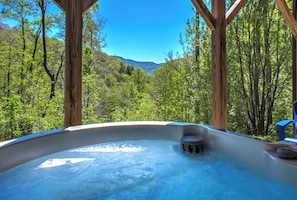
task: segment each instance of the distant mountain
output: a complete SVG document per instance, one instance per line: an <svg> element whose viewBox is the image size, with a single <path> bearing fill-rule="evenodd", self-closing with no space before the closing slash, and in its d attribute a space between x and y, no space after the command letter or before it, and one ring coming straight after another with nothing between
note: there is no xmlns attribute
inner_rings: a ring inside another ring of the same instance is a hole
<svg viewBox="0 0 297 200"><path fill-rule="evenodd" d="M12 28L7 24L6 24L0 21L0 28L7 29L5 30Z"/></svg>
<svg viewBox="0 0 297 200"><path fill-rule="evenodd" d="M142 69L150 74L152 74L153 73L155 69L159 68L160 66L164 64L165 63L159 63L159 64L152 62L145 62L137 61L129 59L126 59L122 57L118 56L115 56L119 59L127 64L133 65L134 67L138 67Z"/></svg>

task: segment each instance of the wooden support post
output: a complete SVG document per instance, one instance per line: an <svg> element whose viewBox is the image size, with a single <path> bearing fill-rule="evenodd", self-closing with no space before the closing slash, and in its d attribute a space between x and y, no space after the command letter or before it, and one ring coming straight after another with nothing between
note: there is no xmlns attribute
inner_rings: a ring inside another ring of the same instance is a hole
<svg viewBox="0 0 297 200"><path fill-rule="evenodd" d="M225 11L226 7L226 0L212 0L212 13L209 12L207 7L202 0L191 0L197 11L202 16L206 23L212 31L212 125L220 129L227 130L227 116L228 112L227 109L227 74L226 51L226 26L232 21L235 16L244 5L247 0L237 0L232 6L228 12L226 17Z"/></svg>
<svg viewBox="0 0 297 200"><path fill-rule="evenodd" d="M212 0L212 14L215 20L215 30L212 31L212 52L213 50L212 57L212 125L218 128L222 129L227 130L227 75L226 52L226 30L225 9L226 5L225 0Z"/></svg>
<svg viewBox="0 0 297 200"><path fill-rule="evenodd" d="M292 90L293 92L292 97L292 101L293 103L296 99L297 101L297 59L296 42L296 38L292 33L292 75ZM297 0L293 0L292 7L293 5L292 14L295 20L297 19ZM293 135L294 139L296 137L296 133L295 124L293 126ZM293 107L292 115L294 118L294 109Z"/></svg>
<svg viewBox="0 0 297 200"><path fill-rule="evenodd" d="M82 29L83 25L82 16L82 0L66 0L66 56L65 79L65 85L64 110L65 114L64 125L66 127L82 124Z"/></svg>
<svg viewBox="0 0 297 200"><path fill-rule="evenodd" d="M64 111L65 115L64 120L64 126L67 127L82 124L82 44L83 12L93 5L97 0L54 0L57 5L65 12L66 16L66 37L65 41L66 55L65 78L65 84Z"/></svg>

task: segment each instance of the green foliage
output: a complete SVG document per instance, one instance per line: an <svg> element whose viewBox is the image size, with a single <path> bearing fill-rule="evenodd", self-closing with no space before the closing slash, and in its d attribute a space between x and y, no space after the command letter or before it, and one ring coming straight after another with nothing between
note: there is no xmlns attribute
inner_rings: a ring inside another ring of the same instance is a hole
<svg viewBox="0 0 297 200"><path fill-rule="evenodd" d="M126 109L125 112L126 112L126 116L118 116L117 121L126 121L124 120L132 121L136 121L155 120L160 120L158 116L157 108L154 101L149 94L145 93L143 93L137 95Z"/></svg>
<svg viewBox="0 0 297 200"><path fill-rule="evenodd" d="M284 105L291 103L291 78L290 65L291 61L290 52L291 51L290 42L291 33L285 26L283 18L274 3L261 0L247 2L241 13L237 16L236 21L231 23L228 27L228 64L229 112L230 130L234 131L243 132L248 134L259 135L263 134L267 135L276 130L274 125L279 118L291 109Z"/></svg>

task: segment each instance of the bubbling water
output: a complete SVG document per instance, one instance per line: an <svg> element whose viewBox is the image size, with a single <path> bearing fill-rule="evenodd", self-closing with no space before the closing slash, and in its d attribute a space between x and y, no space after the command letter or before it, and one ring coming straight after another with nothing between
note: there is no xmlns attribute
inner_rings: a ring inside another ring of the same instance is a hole
<svg viewBox="0 0 297 200"><path fill-rule="evenodd" d="M215 153L207 151L197 155L186 154L181 152L179 142L159 140L141 140L139 141L126 141L98 144L65 151L39 158L31 161L0 174L0 199L117 199L215 199L291 199L295 198L296 188L269 180L263 179L238 168L228 162L221 156Z"/></svg>

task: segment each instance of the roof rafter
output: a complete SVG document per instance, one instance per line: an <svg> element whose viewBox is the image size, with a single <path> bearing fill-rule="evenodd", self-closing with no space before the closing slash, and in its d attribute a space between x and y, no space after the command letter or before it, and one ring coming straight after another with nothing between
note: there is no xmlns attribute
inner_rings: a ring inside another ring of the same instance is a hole
<svg viewBox="0 0 297 200"><path fill-rule="evenodd" d="M276 0L276 2L284 18L292 32L292 33L294 36L296 40L297 36L297 22L294 17L292 13L291 13L289 8L286 2L284 1L286 0Z"/></svg>
<svg viewBox="0 0 297 200"><path fill-rule="evenodd" d="M85 12L87 10L99 0L85 0L83 1L82 2L82 12ZM66 0L53 0L60 8L62 10L65 12L67 8L66 7Z"/></svg>
<svg viewBox="0 0 297 200"><path fill-rule="evenodd" d="M60 8L64 13L66 10L66 0L53 0Z"/></svg>
<svg viewBox="0 0 297 200"><path fill-rule="evenodd" d="M226 14L226 24L228 25L234 18L239 11L245 4L248 1L246 0L237 0L228 11Z"/></svg>
<svg viewBox="0 0 297 200"><path fill-rule="evenodd" d="M203 18L205 22L209 27L211 30L215 30L215 20L213 16L208 9L202 0L191 0L191 1L195 7L196 9L200 14Z"/></svg>
<svg viewBox="0 0 297 200"><path fill-rule="evenodd" d="M98 1L96 0L84 0L82 3L82 11L85 12L87 10Z"/></svg>

